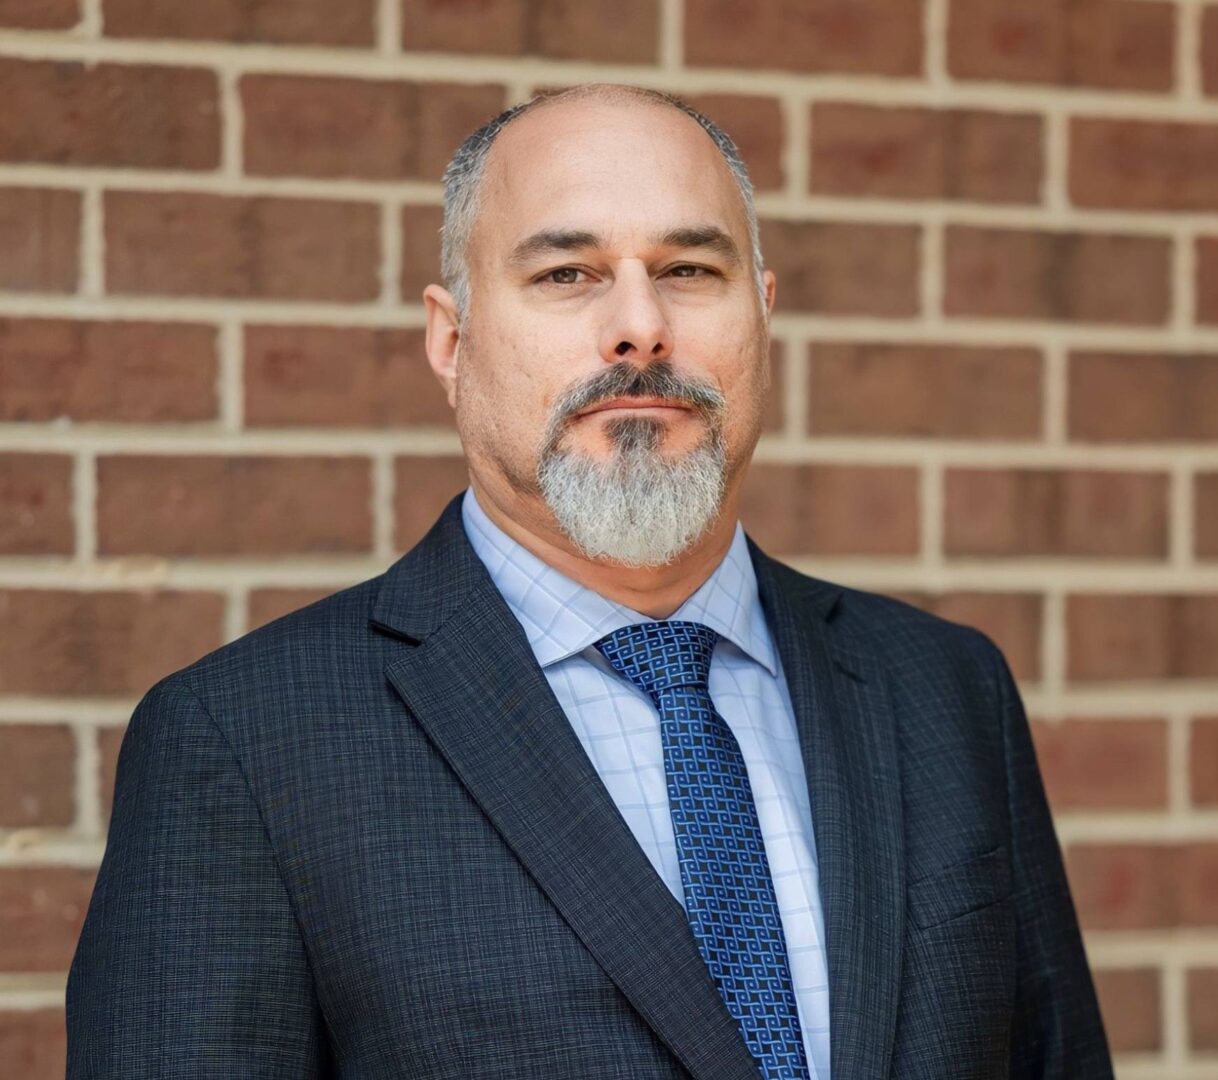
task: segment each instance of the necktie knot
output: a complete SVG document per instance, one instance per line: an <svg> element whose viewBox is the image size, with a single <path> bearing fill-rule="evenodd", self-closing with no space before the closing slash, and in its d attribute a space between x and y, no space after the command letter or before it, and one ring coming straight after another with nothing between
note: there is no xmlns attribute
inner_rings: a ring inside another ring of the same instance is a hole
<svg viewBox="0 0 1218 1080"><path fill-rule="evenodd" d="M707 688L711 658L718 634L709 627L696 622L667 620L647 622L621 628L597 641L595 645L615 670L653 698L663 691L679 687Z"/></svg>

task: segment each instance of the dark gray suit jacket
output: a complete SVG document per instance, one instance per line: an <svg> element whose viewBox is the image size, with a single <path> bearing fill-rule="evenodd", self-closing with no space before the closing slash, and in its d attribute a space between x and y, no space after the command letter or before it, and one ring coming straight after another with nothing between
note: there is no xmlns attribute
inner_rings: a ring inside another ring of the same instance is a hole
<svg viewBox="0 0 1218 1080"><path fill-rule="evenodd" d="M683 911L633 838L547 685L523 633L465 538L456 498L421 543L382 575L277 620L156 683L138 704L122 744L107 848L70 973L67 1000L69 1077L521 1078L757 1080L759 1073L698 952ZM810 788L827 932L833 1080L1112 1077L1106 1041L1020 698L1002 654L985 635L889 598L801 575L750 546L761 596L790 685Z"/></svg>

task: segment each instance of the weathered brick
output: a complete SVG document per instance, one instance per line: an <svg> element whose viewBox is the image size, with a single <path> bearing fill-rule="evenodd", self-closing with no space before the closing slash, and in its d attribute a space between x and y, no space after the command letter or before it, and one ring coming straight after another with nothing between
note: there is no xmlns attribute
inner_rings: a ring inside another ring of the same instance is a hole
<svg viewBox="0 0 1218 1080"><path fill-rule="evenodd" d="M1162 1048L1162 1024L1161 973L1157 968L1103 968L1093 970L1094 983L1111 1051L1115 1053L1150 1052Z"/></svg>
<svg viewBox="0 0 1218 1080"><path fill-rule="evenodd" d="M810 347L808 415L812 435L869 435L982 439L1036 439L1041 433L1042 359L1038 350L1027 348L994 348L924 344L814 342Z"/></svg>
<svg viewBox="0 0 1218 1080"><path fill-rule="evenodd" d="M659 0L443 0L404 0L402 12L402 43L404 50L479 53L615 63L655 63L658 57Z"/></svg>
<svg viewBox="0 0 1218 1080"><path fill-rule="evenodd" d="M117 762L127 725L98 729L99 764L98 768L101 820L102 827L107 827L112 813Z"/></svg>
<svg viewBox="0 0 1218 1080"><path fill-rule="evenodd" d="M371 300L379 294L379 211L371 204L318 199L220 196L208 194L110 191L105 194L106 279L109 292L160 295L195 295L236 298L352 301Z"/></svg>
<svg viewBox="0 0 1218 1080"><path fill-rule="evenodd" d="M422 330L401 329L271 326L253 326L246 329L245 356L245 422L251 426L393 427L417 425L453 426L453 416L442 389L427 363Z"/></svg>
<svg viewBox="0 0 1218 1080"><path fill-rule="evenodd" d="M96 874L96 869L65 866L0 866L0 970L32 972L67 971L84 919Z"/></svg>
<svg viewBox="0 0 1218 1080"><path fill-rule="evenodd" d="M1218 354L1118 353L1076 350L1069 354L1068 385L1068 430L1069 438L1098 442L1218 440L1218 412L1211 403L1218 401Z"/></svg>
<svg viewBox="0 0 1218 1080"><path fill-rule="evenodd" d="M67 696L140 694L158 680L221 645L224 598L220 593L154 589L87 591L12 588L0 590L0 622L7 630L0 638L0 693Z"/></svg>
<svg viewBox="0 0 1218 1080"><path fill-rule="evenodd" d="M1176 885L1173 877L1177 860L1172 845L1141 843L1117 844L1072 844L1066 848L1065 857L1071 892L1083 930L1128 930L1164 929L1177 925Z"/></svg>
<svg viewBox="0 0 1218 1080"><path fill-rule="evenodd" d="M80 263L81 201L79 193L63 190L10 187L0 187L0 290L69 293L76 290Z"/></svg>
<svg viewBox="0 0 1218 1080"><path fill-rule="evenodd" d="M216 329L210 326L180 323L77 321L59 319L0 319L0 421L45 421L62 418L78 421L154 422L214 420L218 411Z"/></svg>
<svg viewBox="0 0 1218 1080"><path fill-rule="evenodd" d="M776 312L811 312L830 315L914 316L919 311L919 249L921 230L915 226L840 222L801 222L770 220L761 222L761 237L766 266L777 274Z"/></svg>
<svg viewBox="0 0 1218 1080"><path fill-rule="evenodd" d="M72 505L72 456L65 454L1 452L0 457L0 555L38 555L71 554L75 547Z"/></svg>
<svg viewBox="0 0 1218 1080"><path fill-rule="evenodd" d="M1199 323L1210 324L1218 324L1218 236L1198 237L1195 249L1196 253L1196 318Z"/></svg>
<svg viewBox="0 0 1218 1080"><path fill-rule="evenodd" d="M750 535L765 549L777 555L822 554L884 555L916 555L919 545L919 506L916 468L888 466L753 464L743 490L741 518Z"/></svg>
<svg viewBox="0 0 1218 1080"><path fill-rule="evenodd" d="M884 590L887 594L954 622L974 627L988 635L1001 649L1015 678L1021 682L1034 682L1040 680L1040 663L1043 598L1040 593L988 592L966 590L935 593L906 589L902 590Z"/></svg>
<svg viewBox="0 0 1218 1080"><path fill-rule="evenodd" d="M1171 90L1174 76L1174 4L1120 0L951 0L948 29L948 67L953 77L1014 82L1050 83L1068 86L1154 91Z"/></svg>
<svg viewBox="0 0 1218 1080"><path fill-rule="evenodd" d="M343 586L311 588L270 587L251 590L248 600L247 630L252 630L280 617L339 591Z"/></svg>
<svg viewBox="0 0 1218 1080"><path fill-rule="evenodd" d="M1198 806L1218 806L1218 715L1194 717L1190 725L1189 758L1190 777L1189 788L1192 804Z"/></svg>
<svg viewBox="0 0 1218 1080"><path fill-rule="evenodd" d="M921 3L908 0L686 0L684 54L688 64L790 70L804 72L841 72L913 77L922 73L924 40Z"/></svg>
<svg viewBox="0 0 1218 1080"><path fill-rule="evenodd" d="M1199 559L1211 559L1218 558L1218 472L1199 472L1194 479L1194 497L1195 519L1193 534L1194 552Z"/></svg>
<svg viewBox="0 0 1218 1080"><path fill-rule="evenodd" d="M75 813L74 787L75 741L71 730L64 724L24 724L2 723L0 727L0 827L66 827L73 823Z"/></svg>
<svg viewBox="0 0 1218 1080"><path fill-rule="evenodd" d="M1218 4L1206 4L1202 11L1201 34L1201 61L1203 88L1204 93L1211 96L1218 96Z"/></svg>
<svg viewBox="0 0 1218 1080"><path fill-rule="evenodd" d="M751 183L758 192L782 189L784 182L784 173L782 160L784 129L781 104L776 98L722 93L716 94L682 95L686 102L711 119L731 137L747 167Z"/></svg>
<svg viewBox="0 0 1218 1080"><path fill-rule="evenodd" d="M73 28L79 20L78 0L0 0L0 26L32 30L61 30ZM5 1060L2 1054L0 1060Z"/></svg>
<svg viewBox="0 0 1218 1080"><path fill-rule="evenodd" d="M1218 593L1072 594L1066 597L1066 674L1071 681L1100 681L1218 677Z"/></svg>
<svg viewBox="0 0 1218 1080"><path fill-rule="evenodd" d="M98 551L103 554L143 554L213 556L367 552L371 546L371 463L364 457L175 455L105 455L98 459Z"/></svg>
<svg viewBox="0 0 1218 1080"><path fill-rule="evenodd" d="M1072 116L1069 128L1069 195L1076 206L1133 210L1210 211L1218 209L1218 124L1122 119Z"/></svg>
<svg viewBox="0 0 1218 1080"><path fill-rule="evenodd" d="M402 298L407 302L422 304L422 291L431 283L442 283L440 267L442 208L438 206L408 205L402 207L401 216L402 242L402 267L400 285Z"/></svg>
<svg viewBox="0 0 1218 1080"><path fill-rule="evenodd" d="M451 156L466 135L502 110L506 100L503 86L489 84L432 83L289 75L246 75L239 83L245 118L243 161L250 174L280 176L350 177L383 180L406 178L439 180Z"/></svg>
<svg viewBox="0 0 1218 1080"><path fill-rule="evenodd" d="M1167 796L1167 728L1164 719L1139 719L1067 718L1056 723L1033 719L1031 725L1041 772L1053 810L1164 808Z"/></svg>
<svg viewBox="0 0 1218 1080"><path fill-rule="evenodd" d="M1188 969L1186 982L1187 996L1188 1040L1190 1048L1196 1051L1218 1051L1218 967L1197 967Z"/></svg>
<svg viewBox="0 0 1218 1080"><path fill-rule="evenodd" d="M1033 203L1039 199L1042 170L1042 123L1039 115L976 110L881 106L845 102L818 102L812 106L810 190L815 193L909 199L936 199L1007 203Z"/></svg>
<svg viewBox="0 0 1218 1080"><path fill-rule="evenodd" d="M92 65L72 62L0 58L0 97L6 104L0 112L0 161L37 162L61 165L195 169L214 169L220 161L220 129L217 79L214 72L195 68L103 63Z"/></svg>
<svg viewBox="0 0 1218 1080"><path fill-rule="evenodd" d="M1128 324L1163 324L1170 308L1170 243L1166 238L1112 234L948 226L946 238L945 312L956 315Z"/></svg>
<svg viewBox="0 0 1218 1080"><path fill-rule="evenodd" d="M66 1075L66 1030L65 1009L61 1006L26 1010L15 1008L0 1010L0 1059L22 1080L59 1080Z"/></svg>
<svg viewBox="0 0 1218 1080"><path fill-rule="evenodd" d="M409 550L425 535L450 500L468 486L468 467L464 458L411 455L398 457L395 461L394 513L395 517L394 546L399 553Z"/></svg>
<svg viewBox="0 0 1218 1080"><path fill-rule="evenodd" d="M948 468L945 478L945 550L949 555L1023 556L1036 555L1165 558L1168 550L1168 478L1165 473L1115 470L1009 468Z"/></svg>
<svg viewBox="0 0 1218 1080"><path fill-rule="evenodd" d="M1218 841L1200 840L1180 844L1177 849L1177 864L1174 879L1178 884L1179 925L1194 927L1218 927Z"/></svg>
<svg viewBox="0 0 1218 1080"><path fill-rule="evenodd" d="M191 0L190 4L172 0L103 0L103 22L106 35L122 37L173 38L338 46L368 46L374 44L376 0L294 0L268 3L245 0Z"/></svg>

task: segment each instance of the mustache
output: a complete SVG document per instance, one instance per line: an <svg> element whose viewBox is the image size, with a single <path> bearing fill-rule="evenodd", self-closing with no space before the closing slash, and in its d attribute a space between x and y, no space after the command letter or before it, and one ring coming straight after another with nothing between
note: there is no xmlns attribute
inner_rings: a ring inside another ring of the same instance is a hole
<svg viewBox="0 0 1218 1080"><path fill-rule="evenodd" d="M707 417L716 417L724 411L727 399L710 381L678 375L670 361L661 361L640 369L625 363L614 364L603 372L563 393L556 402L552 414L552 426L555 430L577 413L601 402L623 397L659 397L682 402Z"/></svg>

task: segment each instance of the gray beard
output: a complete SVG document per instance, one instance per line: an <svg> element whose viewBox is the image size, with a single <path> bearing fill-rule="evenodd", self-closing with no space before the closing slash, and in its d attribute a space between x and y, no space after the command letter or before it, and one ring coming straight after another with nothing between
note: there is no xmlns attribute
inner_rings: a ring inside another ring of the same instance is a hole
<svg viewBox="0 0 1218 1080"><path fill-rule="evenodd" d="M636 416L615 421L607 427L615 449L609 461L601 463L550 444L543 450L538 467L538 485L561 530L586 557L606 559L631 567L660 566L671 562L704 534L718 516L726 488L726 451L717 424L695 449L674 460L666 459L658 447L664 429L663 422Z"/></svg>

